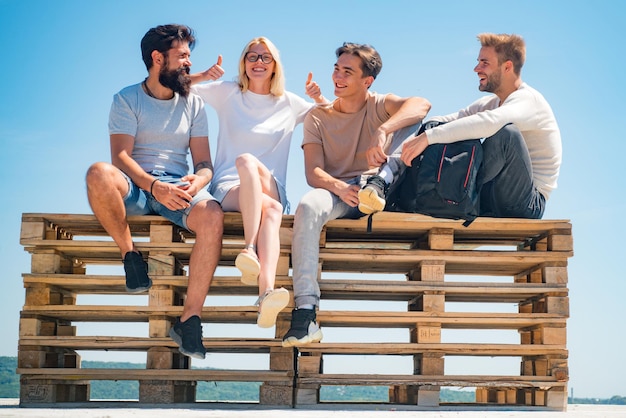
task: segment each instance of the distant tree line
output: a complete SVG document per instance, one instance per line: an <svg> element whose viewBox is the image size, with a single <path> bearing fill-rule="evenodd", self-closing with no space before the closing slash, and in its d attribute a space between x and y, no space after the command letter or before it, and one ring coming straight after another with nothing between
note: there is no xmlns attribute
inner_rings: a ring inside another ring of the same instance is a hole
<svg viewBox="0 0 626 418"><path fill-rule="evenodd" d="M235 401L258 402L260 382L205 382L201 381L197 383L196 398L199 401ZM320 401L325 402L388 402L388 386L323 386L320 391ZM102 381L96 380L91 382L91 399L106 400L127 400L138 399L139 385L137 381ZM0 357L0 398L19 398L19 377L15 372L17 365L17 357ZM445 403L470 403L475 401L475 395L473 391L447 389L443 388L441 392L441 401ZM626 405L626 397L620 396L614 396L608 399L590 398L569 398L569 404L603 404ZM83 361L82 365L86 368L144 368L145 364L120 362L103 362Z"/></svg>

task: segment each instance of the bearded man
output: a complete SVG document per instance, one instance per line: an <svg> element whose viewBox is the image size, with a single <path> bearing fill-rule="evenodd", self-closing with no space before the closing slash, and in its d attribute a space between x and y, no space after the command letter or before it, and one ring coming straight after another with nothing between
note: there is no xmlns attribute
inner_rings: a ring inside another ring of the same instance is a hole
<svg viewBox="0 0 626 418"><path fill-rule="evenodd" d="M213 173L208 137L207 119L202 98L190 92L190 56L195 40L192 29L183 25L162 25L150 29L141 40L142 57L149 74L143 82L124 88L114 96L109 117L110 144L112 163L98 162L89 167L86 178L88 198L94 214L120 249L126 276L126 291L133 293L147 292L152 285L143 256L135 247L126 218L127 215L161 215L178 225L196 234L196 239L190 256L188 289L183 312L171 329L170 334L183 354L197 358L204 358L206 351L202 343L201 311L221 253L221 242L223 227L223 213L220 206L207 189ZM189 173L187 158L189 151L194 165L193 174Z"/></svg>

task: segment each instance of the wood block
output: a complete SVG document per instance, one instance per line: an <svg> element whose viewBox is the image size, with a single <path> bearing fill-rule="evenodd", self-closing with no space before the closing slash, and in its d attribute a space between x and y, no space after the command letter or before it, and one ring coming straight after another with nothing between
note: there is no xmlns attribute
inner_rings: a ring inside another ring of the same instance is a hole
<svg viewBox="0 0 626 418"><path fill-rule="evenodd" d="M172 325L169 319L162 319L150 318L149 321L149 335L151 338L166 337L169 335L169 331Z"/></svg>
<svg viewBox="0 0 626 418"><path fill-rule="evenodd" d="M487 403L488 401L488 389L486 388L481 387L477 387L475 391L475 402L478 403Z"/></svg>
<svg viewBox="0 0 626 418"><path fill-rule="evenodd" d="M19 323L19 336L35 336L40 335L41 320L32 318L20 318Z"/></svg>
<svg viewBox="0 0 626 418"><path fill-rule="evenodd" d="M270 370L283 371L293 371L295 366L295 359L296 355L293 348L270 348Z"/></svg>
<svg viewBox="0 0 626 418"><path fill-rule="evenodd" d="M419 269L409 272L409 280L433 281L437 281L441 282L444 281L445 271L445 261L422 261L419 265Z"/></svg>
<svg viewBox="0 0 626 418"><path fill-rule="evenodd" d="M530 273L528 282L531 283L543 283L543 276L542 271L543 270L539 269Z"/></svg>
<svg viewBox="0 0 626 418"><path fill-rule="evenodd" d="M25 289L25 305L32 305L37 306L48 305L52 304L51 301L51 294L50 287L45 285L41 285L36 285L30 286Z"/></svg>
<svg viewBox="0 0 626 418"><path fill-rule="evenodd" d="M57 322L53 321L42 321L40 325L39 331L39 335L42 336L52 336L56 335L57 326Z"/></svg>
<svg viewBox="0 0 626 418"><path fill-rule="evenodd" d="M17 362L18 368L40 368L45 366L47 352L42 350L37 350L25 349L21 346L18 351Z"/></svg>
<svg viewBox="0 0 626 418"><path fill-rule="evenodd" d="M169 243L173 242L174 234L174 225L164 225L150 224L150 242Z"/></svg>
<svg viewBox="0 0 626 418"><path fill-rule="evenodd" d="M196 381L166 381L144 380L139 380L139 403L146 403L165 404L176 403L195 402L195 397Z"/></svg>
<svg viewBox="0 0 626 418"><path fill-rule="evenodd" d="M315 374L322 373L322 358L320 353L316 355L306 356L300 355L298 358L298 369L299 373Z"/></svg>
<svg viewBox="0 0 626 418"><path fill-rule="evenodd" d="M439 387L425 386L420 386L417 391L417 406L434 407L439 406L440 395L440 391Z"/></svg>
<svg viewBox="0 0 626 418"><path fill-rule="evenodd" d="M416 341L413 342L420 343L441 343L441 326L436 326L422 325L418 324L415 330Z"/></svg>
<svg viewBox="0 0 626 418"><path fill-rule="evenodd" d="M544 327L542 334L542 344L549 344L566 345L567 339L567 333L566 328L554 328Z"/></svg>
<svg viewBox="0 0 626 418"><path fill-rule="evenodd" d="M279 230L279 237L281 245L281 247L288 248L290 251L291 247L293 234L293 228L283 227L282 226Z"/></svg>
<svg viewBox="0 0 626 418"><path fill-rule="evenodd" d="M290 258L289 253L281 253L278 260L277 267L276 275L279 276L288 276L289 274L290 262Z"/></svg>
<svg viewBox="0 0 626 418"><path fill-rule="evenodd" d="M148 273L150 276L167 275L174 275L178 274L177 266L177 262L174 256L173 257L169 251L151 251L148 260Z"/></svg>
<svg viewBox="0 0 626 418"><path fill-rule="evenodd" d="M556 388L553 388L546 392L545 402L545 406L551 408L555 408L561 411L566 411L568 403L567 388L565 387L560 387Z"/></svg>
<svg viewBox="0 0 626 418"><path fill-rule="evenodd" d="M389 402L392 403L410 405L417 405L417 392L419 387L414 385L394 385L389 387Z"/></svg>
<svg viewBox="0 0 626 418"><path fill-rule="evenodd" d="M81 356L75 352L73 350L72 352L64 353L63 358L63 367L66 368L80 368L81 364Z"/></svg>
<svg viewBox="0 0 626 418"><path fill-rule="evenodd" d="M421 307L423 312L445 312L445 294L442 292L425 292L422 298L422 303Z"/></svg>
<svg viewBox="0 0 626 418"><path fill-rule="evenodd" d="M262 405L279 405L294 406L294 388L290 385L283 385L266 382L259 387L259 403Z"/></svg>
<svg viewBox="0 0 626 418"><path fill-rule="evenodd" d="M533 391L528 389L526 390L525 390L523 394L524 396L524 405L532 405L534 404L534 400Z"/></svg>
<svg viewBox="0 0 626 418"><path fill-rule="evenodd" d="M528 376L548 376L548 361L545 359L536 359L534 360L527 360L523 361L523 375Z"/></svg>
<svg viewBox="0 0 626 418"><path fill-rule="evenodd" d="M495 392L496 398L495 403L500 404L498 405L506 404L506 391L504 390L496 390Z"/></svg>
<svg viewBox="0 0 626 418"><path fill-rule="evenodd" d="M166 286L153 286L149 291L149 306L174 306L175 299L175 295L174 290Z"/></svg>
<svg viewBox="0 0 626 418"><path fill-rule="evenodd" d="M454 230L452 229L433 228L429 231L428 236L428 245L431 250L452 250L454 242Z"/></svg>
<svg viewBox="0 0 626 418"><path fill-rule="evenodd" d="M31 255L31 273L39 273L43 274L56 273L61 273L61 256L54 250L38 250Z"/></svg>
<svg viewBox="0 0 626 418"><path fill-rule="evenodd" d="M41 240L45 238L46 231L46 227L44 221L24 221L21 223L20 238L20 242L32 240Z"/></svg>
<svg viewBox="0 0 626 418"><path fill-rule="evenodd" d="M506 396L505 399L505 403L508 404L516 404L517 402L517 391L518 390L509 388L510 389L505 389Z"/></svg>
<svg viewBox="0 0 626 418"><path fill-rule="evenodd" d="M568 284L568 276L567 267L559 267L547 266L543 268L544 283L557 284Z"/></svg>
<svg viewBox="0 0 626 418"><path fill-rule="evenodd" d="M165 347L151 347L147 352L146 369L173 369L173 356L172 349Z"/></svg>
<svg viewBox="0 0 626 418"><path fill-rule="evenodd" d="M431 357L426 357L426 355L421 355L419 360L419 373L416 372L415 374L424 375L444 375L444 358L442 357L435 358Z"/></svg>
<svg viewBox="0 0 626 418"><path fill-rule="evenodd" d="M547 297L545 305L545 313L556 314L563 315L561 316L569 317L570 313L569 304L569 297Z"/></svg>
<svg viewBox="0 0 626 418"><path fill-rule="evenodd" d="M533 405L538 406L545 406L546 398L546 392L542 390L536 389L534 392L534 400Z"/></svg>
<svg viewBox="0 0 626 418"><path fill-rule="evenodd" d="M289 312L288 316L279 315L276 322L275 329L275 338L278 338L282 340L283 336L287 333L290 328L291 320L291 315ZM293 295L291 293L290 305L293 300Z"/></svg>
<svg viewBox="0 0 626 418"><path fill-rule="evenodd" d="M548 251L573 251L573 238L571 234L568 235L564 234L563 235L557 234L551 234L548 238Z"/></svg>

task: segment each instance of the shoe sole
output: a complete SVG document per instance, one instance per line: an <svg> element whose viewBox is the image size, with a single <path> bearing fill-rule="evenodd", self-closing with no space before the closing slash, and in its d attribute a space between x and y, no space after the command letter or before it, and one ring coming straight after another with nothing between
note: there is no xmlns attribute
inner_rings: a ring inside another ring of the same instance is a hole
<svg viewBox="0 0 626 418"><path fill-rule="evenodd" d="M295 337L291 337L286 340L282 340L282 347L297 347L313 343L317 343L322 340L323 336L321 329L318 329L314 334L308 334L304 337L300 339L296 339Z"/></svg>
<svg viewBox="0 0 626 418"><path fill-rule="evenodd" d="M239 269L242 274L241 278L241 282L247 285L257 285L258 281L258 277L260 273L260 264L258 260L254 257L248 254L244 253L239 253L235 260L235 266Z"/></svg>
<svg viewBox="0 0 626 418"><path fill-rule="evenodd" d="M381 211L384 209L386 202L385 200L379 197L377 193L373 190L366 188L364 188L358 191L359 205L358 207L361 212L365 214L369 214Z"/></svg>
<svg viewBox="0 0 626 418"><path fill-rule="evenodd" d="M143 293L148 291L152 286L152 281L150 278L148 286L146 287L144 287L130 288L126 286L125 288L128 293L132 293L134 294L139 293Z"/></svg>
<svg viewBox="0 0 626 418"><path fill-rule="evenodd" d="M290 298L289 292L284 289L275 291L266 296L261 303L259 314L257 321L257 325L262 328L269 328L275 325L278 314L288 305Z"/></svg>
<svg viewBox="0 0 626 418"><path fill-rule="evenodd" d="M180 353L193 358L200 359L205 359L206 355L204 353L192 352L184 349L182 343L182 337L175 331L173 327L171 327L169 333L170 338L178 345L178 349Z"/></svg>

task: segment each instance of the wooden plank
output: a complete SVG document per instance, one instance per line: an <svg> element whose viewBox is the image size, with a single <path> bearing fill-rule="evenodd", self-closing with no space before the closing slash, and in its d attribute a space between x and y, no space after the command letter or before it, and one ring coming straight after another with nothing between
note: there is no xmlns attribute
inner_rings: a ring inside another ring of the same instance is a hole
<svg viewBox="0 0 626 418"><path fill-rule="evenodd" d="M566 297L569 291L565 283L513 283L491 282L446 282L440 283L400 280L386 280L330 279L322 278L319 283L323 299L377 300L408 301L425 292L443 292L447 302L481 302L518 303L532 298L555 297ZM83 294L115 294L126 295L124 276L110 275L48 274L23 274L24 284L26 288L47 285L60 292ZM211 295L255 295L259 292L255 287L242 284L238 276L215 276L211 284ZM171 287L182 294L186 291L189 279L185 276L168 275L152 277L154 285ZM292 278L287 276L276 276L276 287L292 288Z"/></svg>
<svg viewBox="0 0 626 418"><path fill-rule="evenodd" d="M338 385L394 385L399 384L445 386L472 387L476 386L487 387L543 388L566 387L568 382L559 381L549 376L517 376L483 375L403 375L363 374L315 374L301 373L298 379L298 383L305 384Z"/></svg>
<svg viewBox="0 0 626 418"><path fill-rule="evenodd" d="M438 343L434 344L414 343L317 343L299 347L298 351L305 353L316 353L346 355L411 355L425 352L444 355L455 356L549 356L556 358L567 358L568 352L565 345L520 344L462 343ZM141 351L156 347L177 348L176 344L169 338L114 337L106 336L72 336L56 337L26 336L19 339L20 347L40 347L69 348L77 350L102 350ZM238 353L269 353L272 348L281 348L281 339L204 338L203 343L209 352Z"/></svg>
<svg viewBox="0 0 626 418"><path fill-rule="evenodd" d="M502 313L414 312L401 312L367 311L366 315L363 311L320 311L316 317L323 326L348 327L387 327L400 328L413 327L417 324L441 324L443 328L460 329L518 329L542 326L551 329L564 328L567 318L559 314L537 313ZM151 316L166 317L173 320L182 314L183 306L136 306L102 305L76 306L55 305L51 306L24 306L21 314L22 318L35 317L52 318L83 322L147 322ZM204 306L201 320L205 323L256 323L258 309L254 306ZM280 315L289 316L290 312L286 309Z"/></svg>
<svg viewBox="0 0 626 418"><path fill-rule="evenodd" d="M419 250L383 250L374 248L350 249L333 249L321 248L320 253L323 271L363 272L376 273L405 273L415 268L421 261L442 261L446 263L446 273L470 275L478 274L514 276L528 270L535 269L547 263L566 266L567 258L573 256L572 252L529 251L473 251L457 250L441 251ZM27 251L34 252L53 249L67 257L81 263L94 264L120 263L119 249L115 243L103 241L57 240L33 240L24 246ZM145 254L149 255L151 251L167 252L187 266L193 245L189 243L161 243L139 242L135 246ZM223 244L220 265L232 266L235 258L241 249L240 244ZM288 257L290 249L284 247L281 251L283 256Z"/></svg>
<svg viewBox="0 0 626 418"><path fill-rule="evenodd" d="M547 262L566 264L569 253L565 252L483 251L463 251L391 250L361 249L357 250L347 249L340 252L326 249L320 249L320 259L324 271L332 271L374 273L405 273L415 268L423 261L443 261L446 265L446 274L514 276L524 271L537 268Z"/></svg>
<svg viewBox="0 0 626 418"><path fill-rule="evenodd" d="M74 369L60 368L18 368L16 373L28 379L44 379L68 381L85 380L164 380L187 381L222 381L263 382L267 381L280 382L291 382L293 378L293 371L236 370L198 369L98 369L78 368Z"/></svg>
<svg viewBox="0 0 626 418"><path fill-rule="evenodd" d="M335 343L326 343L322 342L299 347L298 351L305 353L317 353L341 355L407 355L428 353L452 356L508 356L512 357L523 356L552 356L560 358L567 358L568 352L564 345L513 344L461 343Z"/></svg>
<svg viewBox="0 0 626 418"><path fill-rule="evenodd" d="M446 229L454 231L455 242L473 238L479 242L481 238L495 241L509 239L511 243L530 242L551 235L556 237L571 235L571 223L567 220L541 220L519 219L479 218L466 228L462 226L462 221L433 218L424 215L382 212L373 215L372 232L367 232L367 216L358 220L342 219L330 221L325 227L326 232L325 240L330 241L352 240L401 241L413 241L422 234L426 234L433 229ZM93 215L67 214L47 214L25 213L22 216L22 223L34 223L41 222L63 231L70 237L82 235L87 236L106 236L107 234ZM127 219L134 236L148 236L151 224L167 225L172 223L159 216L132 216ZM224 235L243 236L243 227L240 213L226 212L224 224ZM291 229L293 225L293 215L283 215L282 228ZM193 237L189 231L178 231L188 238ZM24 242L29 242L28 238L39 234L26 234Z"/></svg>
<svg viewBox="0 0 626 418"><path fill-rule="evenodd" d="M19 340L20 347L42 347L65 348L77 350L107 350L130 351L144 351L156 347L178 348L171 338L167 337L160 338L140 337L100 336L44 336L31 336L23 337ZM219 353L269 353L271 348L283 347L281 339L227 338L204 338L203 343L208 351Z"/></svg>

